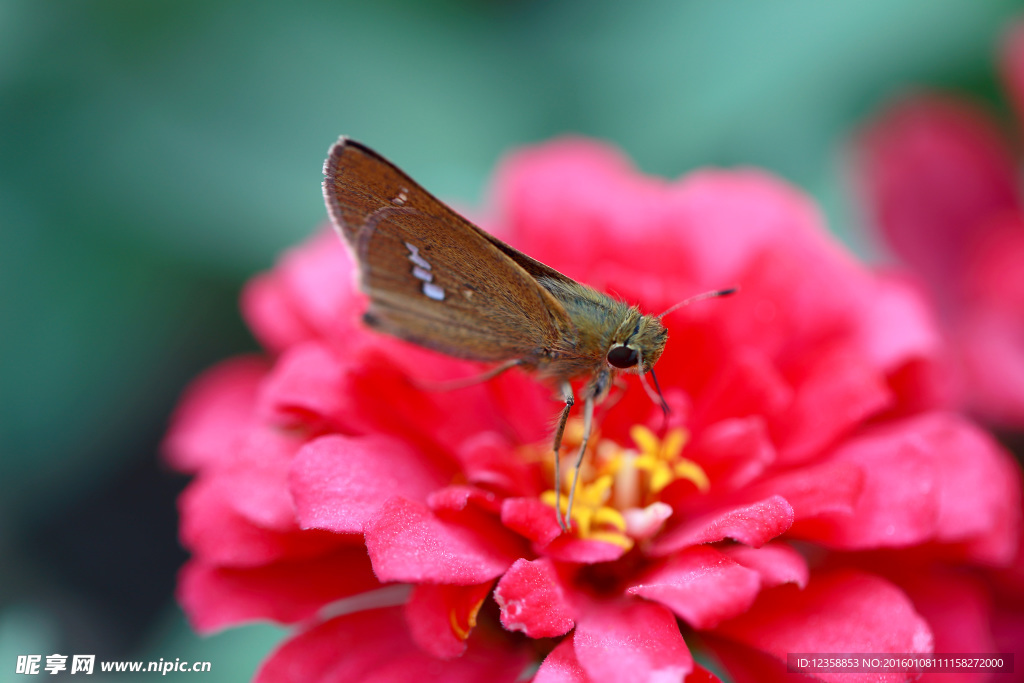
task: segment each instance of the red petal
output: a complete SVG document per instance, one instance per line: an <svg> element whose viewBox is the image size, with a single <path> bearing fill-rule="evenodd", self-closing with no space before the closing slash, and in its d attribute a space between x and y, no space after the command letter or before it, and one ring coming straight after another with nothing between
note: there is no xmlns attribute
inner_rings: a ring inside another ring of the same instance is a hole
<svg viewBox="0 0 1024 683"><path fill-rule="evenodd" d="M357 327L360 296L355 290L354 266L341 241L332 230L324 230L311 239L286 253L271 272L253 281L243 294L242 309L249 326L269 349L280 351L313 338L345 339L347 332Z"/></svg>
<svg viewBox="0 0 1024 683"><path fill-rule="evenodd" d="M776 453L761 416L727 419L712 424L698 434L694 441L687 448L687 456L700 464L717 491L731 491L746 485L761 475L763 471L775 461Z"/></svg>
<svg viewBox="0 0 1024 683"><path fill-rule="evenodd" d="M422 649L429 654L440 659L450 659L462 655L466 649L466 640L475 626L477 613L491 589L492 581L477 585L462 586L419 584L415 586L405 609L406 620L413 640Z"/></svg>
<svg viewBox="0 0 1024 683"><path fill-rule="evenodd" d="M1024 422L1024 355L1020 341L1024 336L1024 317L1016 318L1017 314L988 308L977 308L964 315L958 322L959 358L963 366L964 381L971 406L989 421L1020 431Z"/></svg>
<svg viewBox="0 0 1024 683"><path fill-rule="evenodd" d="M590 680L576 658L572 636L564 639L545 657L531 683L590 683Z"/></svg>
<svg viewBox="0 0 1024 683"><path fill-rule="evenodd" d="M746 493L755 498L771 495L780 495L794 508L794 534L801 529L800 523L830 513L851 514L862 492L864 476L859 466L850 462L837 462L801 467L764 480L750 487Z"/></svg>
<svg viewBox="0 0 1024 683"><path fill-rule="evenodd" d="M720 626L716 632L768 654L784 663L788 653L929 653L933 651L932 633L923 618L915 612L907 596L890 583L874 575L851 571L814 575L804 590L789 585L764 591L750 611ZM877 674L852 675L819 673L817 677L827 681L877 681Z"/></svg>
<svg viewBox="0 0 1024 683"><path fill-rule="evenodd" d="M938 471L940 508L938 522L938 540L947 542L986 535L1007 519L1020 519L1019 470L1002 449L987 433L957 415L951 414L933 414L920 418L907 426L928 443ZM1004 563L1011 560L1016 549L1016 525L1010 525L1005 540Z"/></svg>
<svg viewBox="0 0 1024 683"><path fill-rule="evenodd" d="M219 493L229 505L241 515L260 527L281 531L294 531L296 527L296 516L288 485L288 476L293 458L305 441L302 435L262 426L250 429L239 446L237 453L230 464L217 470L215 475Z"/></svg>
<svg viewBox="0 0 1024 683"><path fill-rule="evenodd" d="M501 608L501 623L508 630L522 632L532 638L556 637L565 634L574 627L573 611L551 560L543 557L532 561L518 559L501 579L494 593L494 598Z"/></svg>
<svg viewBox="0 0 1024 683"><path fill-rule="evenodd" d="M798 376L794 378L795 394L793 402L774 425L772 431L779 448L779 462L786 463L802 462L819 453L827 446L871 415L888 406L892 398L880 370L871 365L866 358L848 349L819 349L803 361Z"/></svg>
<svg viewBox="0 0 1024 683"><path fill-rule="evenodd" d="M754 415L765 416L771 419L780 414L793 401L793 389L766 355L753 349L741 347L739 352L723 359L712 379L699 395L693 417L693 424L700 426L731 418L743 418Z"/></svg>
<svg viewBox="0 0 1024 683"><path fill-rule="evenodd" d="M686 678L684 683L722 683L720 679L708 670L696 663L694 663L694 669Z"/></svg>
<svg viewBox="0 0 1024 683"><path fill-rule="evenodd" d="M229 454L233 453L252 416L258 387L268 370L267 361L256 357L240 357L221 363L207 371L192 383L186 391L172 419L171 426L163 445L168 461L177 469L193 473L206 465L224 461Z"/></svg>
<svg viewBox="0 0 1024 683"><path fill-rule="evenodd" d="M830 524L816 527L809 533L803 529L803 536L817 539L831 546L849 549L865 549L881 547L900 547L922 542L934 535L939 511L936 474L930 457L915 433L890 428L851 440L836 451L834 461L855 463L864 474L863 490L853 514L830 517Z"/></svg>
<svg viewBox="0 0 1024 683"><path fill-rule="evenodd" d="M419 650L412 642L404 624L400 607L357 612L333 619L288 640L274 652L257 673L253 683L342 683L352 681L363 683L400 683L408 681L423 683L514 683L523 671L528 660L524 652L504 644L472 641L465 655L449 662L442 662Z"/></svg>
<svg viewBox="0 0 1024 683"><path fill-rule="evenodd" d="M639 601L595 605L578 620L573 640L576 657L589 678L595 682L625 683L653 681L682 681L693 668L693 661L680 633L674 616L665 608L655 604Z"/></svg>
<svg viewBox="0 0 1024 683"><path fill-rule="evenodd" d="M229 483L217 477L201 477L192 482L179 499L179 508L181 517L180 534L182 544L203 561L210 564L239 567L250 567L282 560L314 557L347 542L345 538L333 533L318 531L300 531L296 525L291 531L259 527L235 511L221 490Z"/></svg>
<svg viewBox="0 0 1024 683"><path fill-rule="evenodd" d="M534 550L560 562L583 564L590 564L615 561L620 558L626 553L626 549L620 545L608 542L590 539L579 538L571 535L563 535L546 545L534 544Z"/></svg>
<svg viewBox="0 0 1024 683"><path fill-rule="evenodd" d="M626 592L658 602L670 608L694 629L711 629L724 619L729 619L747 610L759 592L761 584L759 574L738 564L712 547L696 547L674 554L666 562L647 572L628 588Z"/></svg>
<svg viewBox="0 0 1024 683"><path fill-rule="evenodd" d="M835 453L833 461L856 463L865 474L864 487L853 514L837 516L809 533L806 527L800 532L835 547L858 549L907 546L931 540L946 542L987 539L977 552L990 561L1009 561L1016 547L1016 526L1020 518L1017 487L1005 485L1015 467L1007 466L1006 456L979 430L955 415L927 414L914 418L894 422L849 441Z"/></svg>
<svg viewBox="0 0 1024 683"><path fill-rule="evenodd" d="M257 619L269 619L284 623L293 623L313 616L322 607L332 601L379 587L364 547L360 545L341 549L323 557L303 561L283 562L243 569L217 567L193 560L184 566L179 579L178 598L196 631L207 633L229 626Z"/></svg>
<svg viewBox="0 0 1024 683"><path fill-rule="evenodd" d="M934 359L941 351L942 341L931 305L921 288L902 277L879 272L874 278L865 284L857 311L859 340L858 347L867 357L875 368L890 373L909 362L922 359Z"/></svg>
<svg viewBox="0 0 1024 683"><path fill-rule="evenodd" d="M292 347L283 354L264 384L259 399L258 412L267 422L287 428L301 428L311 431L319 431L336 422L348 409L348 402L352 400L343 389L344 367L332 350L317 342L307 342L301 345Z"/></svg>
<svg viewBox="0 0 1024 683"><path fill-rule="evenodd" d="M702 641L714 654L716 659L723 667L728 676L727 680L737 683L791 683L794 679L794 674L788 673L786 665L778 660L760 651L723 638L718 638L705 633L702 637ZM820 681L820 678L807 678L811 681ZM853 679L860 683L868 683L868 681ZM851 678L857 674L846 674ZM869 679L873 682L879 679Z"/></svg>
<svg viewBox="0 0 1024 683"><path fill-rule="evenodd" d="M537 476L537 468L530 467L524 459L514 455L515 447L503 436L495 432L485 431L472 436L460 447L457 455L468 482L494 489L513 495L539 495L543 488Z"/></svg>
<svg viewBox="0 0 1024 683"><path fill-rule="evenodd" d="M792 582L801 588L806 586L809 575L807 563L803 556L789 546L781 543L771 543L756 549L739 545L728 547L724 551L727 556L741 565L757 572L760 576L762 588L770 588Z"/></svg>
<svg viewBox="0 0 1024 683"><path fill-rule="evenodd" d="M457 521L438 518L426 506L398 497L388 499L365 530L366 542L375 572L381 581L402 581L414 583L478 584L498 577L522 554L522 550L506 532L484 515L475 516L461 515Z"/></svg>
<svg viewBox="0 0 1024 683"><path fill-rule="evenodd" d="M411 500L424 502L430 493L443 487L451 479L451 473L442 471L426 457L403 442L381 435L358 437L331 435L314 440L301 449L293 461L290 486L299 523L305 528L320 528L334 531L360 533L376 516L384 502L390 496L399 495Z"/></svg>
<svg viewBox="0 0 1024 683"><path fill-rule="evenodd" d="M258 275L247 282L242 292L240 304L242 314L247 324L263 347L273 352L279 353L292 346L314 338L316 333L300 316L278 274L272 271Z"/></svg>
<svg viewBox="0 0 1024 683"><path fill-rule="evenodd" d="M754 547L758 547L789 529L793 522L794 515L793 508L780 496L774 496L750 505L736 507L689 520L655 538L648 553L657 556L666 555L690 546L715 542L729 538Z"/></svg>
<svg viewBox="0 0 1024 683"><path fill-rule="evenodd" d="M474 486L452 485L440 489L431 493L427 498L427 505L436 512L441 510L456 511L464 510L471 502L489 512L496 513L500 512L502 502L496 494Z"/></svg>
<svg viewBox="0 0 1024 683"><path fill-rule="evenodd" d="M994 215L1019 210L1014 163L1009 154L1011 148L984 112L969 104L935 96L914 97L896 105L874 123L863 138L863 175L871 204L891 247L927 281L944 302L956 298L957 280L949 275L964 272L964 256L969 253L975 229Z"/></svg>
<svg viewBox="0 0 1024 683"><path fill-rule="evenodd" d="M501 515L502 522L505 526L529 539L539 546L546 546L559 536L562 532L555 518L554 508L533 497L526 498L510 498L503 501Z"/></svg>
<svg viewBox="0 0 1024 683"><path fill-rule="evenodd" d="M993 608L991 596L983 583L971 577L933 571L927 574L917 573L903 585L917 611L927 620L934 633L936 652L993 653L999 651L992 638L992 624ZM983 676L970 680L986 680ZM937 680L946 675L937 675Z"/></svg>

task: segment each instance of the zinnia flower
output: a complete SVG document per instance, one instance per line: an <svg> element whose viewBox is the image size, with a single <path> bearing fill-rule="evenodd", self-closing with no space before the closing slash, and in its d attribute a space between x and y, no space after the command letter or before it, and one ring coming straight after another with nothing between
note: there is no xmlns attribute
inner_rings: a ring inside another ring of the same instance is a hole
<svg viewBox="0 0 1024 683"><path fill-rule="evenodd" d="M335 235L317 235L247 287L242 307L267 356L232 360L208 372L186 393L167 440L170 462L197 475L181 500L182 540L194 555L181 573L179 598L197 630L210 631L257 618L294 625L296 632L267 659L256 677L261 683L335 681L717 681L693 656L738 680L782 680L789 652L928 653L939 643L958 652L977 646L949 617L955 607L984 623L990 616L973 591L972 566L1006 566L1016 552L1020 512L1017 466L983 431L936 402L938 339L923 302L906 284L867 271L828 236L811 201L787 185L759 171L699 172L675 183L639 176L619 154L595 142L567 140L524 151L509 159L498 175L496 208L485 226L528 254L583 282L657 312L695 293L739 283L741 294L684 308L664 319L671 337L656 370L672 412L668 425L632 375L602 410L577 492L573 533L561 533L555 517L550 425L559 408L551 389L518 371L454 392L429 391L427 383L475 375L481 369L365 330L356 321L366 302L353 289L352 263ZM833 674L819 674L823 680L876 680ZM581 427L571 422L565 434L569 446Z"/></svg>
<svg viewBox="0 0 1024 683"><path fill-rule="evenodd" d="M1024 213L1014 148L984 108L963 98L933 93L917 93L903 98L873 121L859 141L860 173L867 203L888 246L924 282L937 308L959 372L959 392L968 407L989 421L1019 431L1024 429ZM1013 27L1002 44L1001 61L1003 79L1020 118L1024 121L1024 22Z"/></svg>

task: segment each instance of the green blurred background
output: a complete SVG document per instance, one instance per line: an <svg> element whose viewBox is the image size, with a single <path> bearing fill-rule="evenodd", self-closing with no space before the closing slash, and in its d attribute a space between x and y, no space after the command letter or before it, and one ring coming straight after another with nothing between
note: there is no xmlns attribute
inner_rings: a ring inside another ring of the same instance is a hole
<svg viewBox="0 0 1024 683"><path fill-rule="evenodd" d="M176 542L175 497L186 481L159 466L158 446L178 394L201 369L229 355L256 348L236 309L244 279L272 264L277 254L309 234L326 218L319 189L321 162L330 143L342 132L374 146L440 196L466 205L484 201L489 176L502 153L567 132L604 138L621 147L647 172L675 176L700 165L759 165L803 186L823 204L833 228L859 253L874 256L850 201L842 160L850 131L890 96L915 84L958 88L998 104L992 57L1001 26L1024 6L1008 0L670 0L626 3L614 0L537 1L387 0L383 2L93 1L0 0L0 645L0 681L13 680L16 654L93 653L99 658L211 660L217 681L246 681L282 631L269 626L244 627L205 640L191 634L173 598L174 573L186 557Z"/></svg>

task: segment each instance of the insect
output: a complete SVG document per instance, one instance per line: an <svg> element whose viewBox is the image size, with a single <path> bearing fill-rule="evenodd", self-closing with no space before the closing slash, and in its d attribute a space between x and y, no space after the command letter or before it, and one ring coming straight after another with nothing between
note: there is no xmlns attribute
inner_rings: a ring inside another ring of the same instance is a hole
<svg viewBox="0 0 1024 683"><path fill-rule="evenodd" d="M668 412L653 370L664 349L669 334L660 319L680 306L701 299L732 294L734 289L709 292L683 301L658 316L642 314L639 309L577 282L517 250L467 221L370 148L343 137L331 149L324 165L323 193L330 218L359 263L361 288L371 299L362 319L369 327L454 357L497 364L478 379L482 381L518 366L556 385L564 402L554 433L556 520L568 532L578 475L591 432L595 404L605 400L618 373L636 373L650 397ZM575 402L572 380L581 380L584 428L565 513L561 513L562 486L559 458L566 421ZM650 374L654 390L645 379Z"/></svg>

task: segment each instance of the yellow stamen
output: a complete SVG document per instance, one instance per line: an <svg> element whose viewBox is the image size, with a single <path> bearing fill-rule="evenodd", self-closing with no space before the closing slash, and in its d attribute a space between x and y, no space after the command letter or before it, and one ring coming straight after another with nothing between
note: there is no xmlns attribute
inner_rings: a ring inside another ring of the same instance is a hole
<svg viewBox="0 0 1024 683"><path fill-rule="evenodd" d="M578 538L607 541L628 550L636 542L626 529L631 529L624 515L648 509L662 490L677 479L689 480L701 493L710 490L710 480L698 463L681 456L690 435L682 428L670 429L662 439L644 425L634 425L629 432L637 450L623 447L609 440L595 438L590 442L595 445L589 452L581 471L570 522ZM552 489L541 494L541 500L552 507L559 506L562 514L567 514L567 490L559 497ZM582 421L568 421L564 435L564 443L571 446L582 438ZM654 531L641 524L647 536ZM563 481L570 482L571 477L563 477Z"/></svg>
<svg viewBox="0 0 1024 683"><path fill-rule="evenodd" d="M684 479L690 481L702 492L708 491L711 485L706 474L698 464L680 456L688 439L688 434L684 429L676 428L669 431L663 440L659 440L653 432L643 425L634 425L630 431L631 437L640 450L640 454L634 461L636 468L648 472L650 492L656 495L675 479Z"/></svg>
<svg viewBox="0 0 1024 683"><path fill-rule="evenodd" d="M576 497L571 516L578 537L586 539L599 540L614 543L626 549L632 548L633 541L623 533L626 528L625 520L619 511L606 505L610 498L614 478L606 473L590 483L578 484ZM554 508L558 497L555 491L549 490L541 493L541 500ZM562 513L567 513L567 497L562 496L560 500Z"/></svg>
<svg viewBox="0 0 1024 683"><path fill-rule="evenodd" d="M708 491L710 487L709 479L703 469L693 461L686 459L681 459L675 465L674 470L676 477L688 480L695 484L699 491L704 492Z"/></svg>

